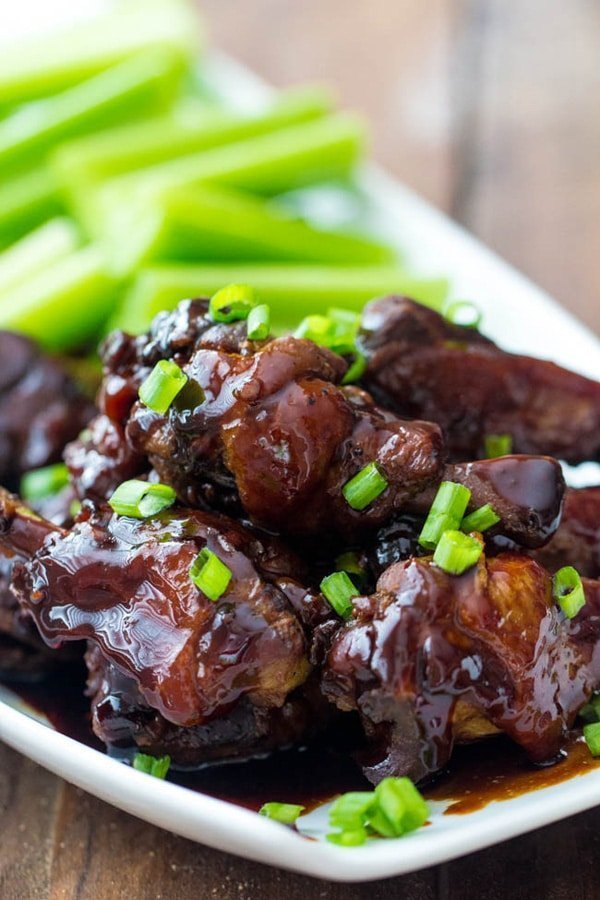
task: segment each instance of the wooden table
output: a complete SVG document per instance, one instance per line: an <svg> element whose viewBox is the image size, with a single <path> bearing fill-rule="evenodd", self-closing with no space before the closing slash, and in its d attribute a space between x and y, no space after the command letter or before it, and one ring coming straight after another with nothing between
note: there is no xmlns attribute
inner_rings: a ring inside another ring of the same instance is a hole
<svg viewBox="0 0 600 900"><path fill-rule="evenodd" d="M402 179L461 222L543 286L595 328L600 331L600 137L600 7L591 0L550 3L546 0L430 0L426 3L407 0L204 0L203 7L215 41L280 86L319 79L337 85L341 102L365 113L373 125L373 155ZM237 859L164 833L89 797L0 745L0 899L9 900L56 898L151 900L281 900L341 900L411 898L593 898L599 897L600 809L449 864L403 878L367 885L328 884Z"/></svg>

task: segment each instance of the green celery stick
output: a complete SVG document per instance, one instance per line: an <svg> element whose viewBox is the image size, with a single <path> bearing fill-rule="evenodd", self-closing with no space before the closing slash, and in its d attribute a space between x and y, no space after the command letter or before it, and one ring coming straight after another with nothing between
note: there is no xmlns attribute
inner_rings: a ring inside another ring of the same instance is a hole
<svg viewBox="0 0 600 900"><path fill-rule="evenodd" d="M293 220L261 199L227 189L205 186L186 191L180 189L168 191L141 213L137 228L122 233L113 228L107 237L110 242L110 258L118 273L127 273L147 262L159 260L196 261L293 261L351 265L384 264L396 261L397 257L391 248L368 238L318 229L301 220Z"/></svg>
<svg viewBox="0 0 600 900"><path fill-rule="evenodd" d="M145 169L139 173L124 175L96 186L87 185L80 191L75 204L77 215L95 238L111 233L130 234L137 227L149 201L171 188L190 189L208 182L242 189L263 194L275 194L326 178L348 176L361 151L363 128L353 116L339 114L286 128L264 135L187 156Z"/></svg>
<svg viewBox="0 0 600 900"><path fill-rule="evenodd" d="M57 183L51 171L43 166L0 183L0 247L12 243L37 226L53 216L62 213L64 209Z"/></svg>
<svg viewBox="0 0 600 900"><path fill-rule="evenodd" d="M111 178L128 172L157 164L173 158L259 135L325 115L331 108L330 96L319 88L306 88L283 93L262 112L244 115L224 109L203 109L198 102L181 104L165 115L130 125L109 129L94 135L65 143L56 150L52 163L64 186L68 188L74 174L97 179Z"/></svg>
<svg viewBox="0 0 600 900"><path fill-rule="evenodd" d="M0 293L0 327L24 333L39 342L44 349L55 352L79 347L96 337L103 324L112 313L117 299L117 283L107 272L103 256L96 247L90 246L73 253L19 284L13 289Z"/></svg>
<svg viewBox="0 0 600 900"><path fill-rule="evenodd" d="M15 112L0 121L0 167L17 161L21 164L34 160L60 140L86 133L123 120L130 120L161 109L171 103L180 85L183 71L180 59L171 51L157 49L138 54L54 96L18 107Z"/></svg>
<svg viewBox="0 0 600 900"><path fill-rule="evenodd" d="M79 244L79 236L75 224L67 218L55 218L27 235L0 254L0 294L41 271L51 264L75 251Z"/></svg>
<svg viewBox="0 0 600 900"><path fill-rule="evenodd" d="M84 20L68 28L25 41L17 42L4 50L0 56L0 106L5 106L49 95L65 89L145 49L154 48L172 49L184 62L191 62L199 50L199 22L190 5L173 0L139 0L128 4L121 4L118 9L97 17Z"/></svg>
<svg viewBox="0 0 600 900"><path fill-rule="evenodd" d="M303 317L312 313L323 313L332 305L359 311L370 298L390 293L400 293L413 297L426 305L440 309L447 295L449 285L445 278L419 278L398 267L337 267L301 265L265 264L259 265L233 265L157 266L141 271L130 293L124 300L109 325L138 334L145 330L156 313L165 309L172 309L183 298L197 296L210 296L223 286L234 282L253 285L260 301L271 305L273 329L280 332L294 328Z"/></svg>

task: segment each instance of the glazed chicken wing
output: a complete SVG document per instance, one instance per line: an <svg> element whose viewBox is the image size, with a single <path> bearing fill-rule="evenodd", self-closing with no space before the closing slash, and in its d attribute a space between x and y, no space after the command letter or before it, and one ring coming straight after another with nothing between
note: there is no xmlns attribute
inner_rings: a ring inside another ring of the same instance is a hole
<svg viewBox="0 0 600 900"><path fill-rule="evenodd" d="M441 424L451 458L460 460L483 457L485 435L509 434L517 453L547 454L572 463L600 459L600 384L545 361L504 352L474 329L454 325L437 313L406 298L391 295L368 304L362 315L361 346L369 361L363 384L379 403L401 415L426 419Z"/></svg>
<svg viewBox="0 0 600 900"><path fill-rule="evenodd" d="M586 606L572 621L566 620L553 601L550 575L532 559L510 553L487 559L482 556L478 565L459 577L447 574L427 557L394 564L380 577L375 595L354 600L354 616L335 636L323 672L324 693L343 710L358 710L372 747L364 771L374 783L389 775L408 775L418 781L446 765L454 742L503 731L522 746L534 762L548 762L559 754L568 728L600 680L599 661L593 651L600 636L600 581L585 582Z"/></svg>

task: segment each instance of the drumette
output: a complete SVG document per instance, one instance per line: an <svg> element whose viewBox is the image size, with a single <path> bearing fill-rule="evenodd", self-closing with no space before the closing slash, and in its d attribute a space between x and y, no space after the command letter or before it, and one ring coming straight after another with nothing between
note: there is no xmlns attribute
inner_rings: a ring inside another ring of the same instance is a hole
<svg viewBox="0 0 600 900"><path fill-rule="evenodd" d="M362 383L378 402L399 415L427 419L442 426L451 458L459 460L485 457L485 438L491 435L508 435L517 453L547 454L571 463L600 459L600 384L548 362L504 352L475 329L452 324L439 314L406 298L390 296L369 303L363 313L359 343L369 362Z"/></svg>

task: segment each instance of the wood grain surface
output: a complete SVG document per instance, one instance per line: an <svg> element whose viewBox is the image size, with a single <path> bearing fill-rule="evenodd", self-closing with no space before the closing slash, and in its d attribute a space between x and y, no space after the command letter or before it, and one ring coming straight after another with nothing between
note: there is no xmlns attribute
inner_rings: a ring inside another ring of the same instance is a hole
<svg viewBox="0 0 600 900"><path fill-rule="evenodd" d="M278 85L321 80L336 85L341 103L364 112L372 124L374 156L403 180L468 227L594 327L600 331L600 5L592 0L433 0L425 3L408 0L204 0L202 7L214 41ZM600 810L593 811L444 866L389 881L363 885L328 884L237 859L161 832L71 787L0 744L0 900L42 900L58 898L152 900L213 900L360 900L451 898L545 898L563 900L599 897Z"/></svg>

